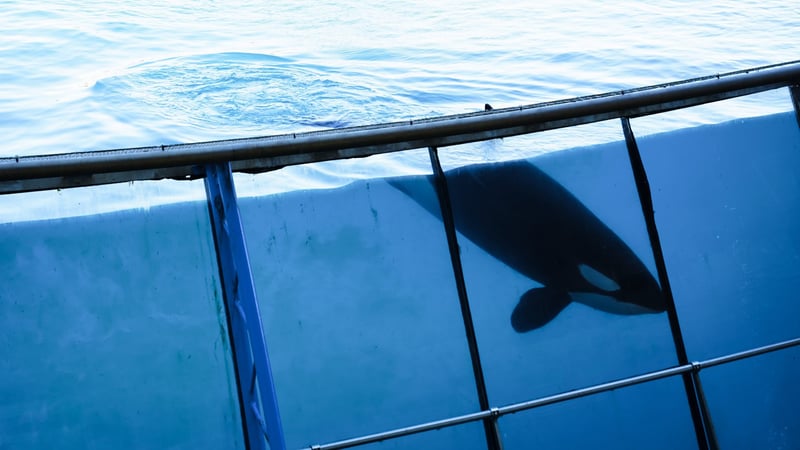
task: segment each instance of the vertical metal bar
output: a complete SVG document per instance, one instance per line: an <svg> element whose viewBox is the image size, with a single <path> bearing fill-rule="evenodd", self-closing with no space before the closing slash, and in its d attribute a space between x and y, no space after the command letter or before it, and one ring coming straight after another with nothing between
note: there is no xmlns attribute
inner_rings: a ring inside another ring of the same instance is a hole
<svg viewBox="0 0 800 450"><path fill-rule="evenodd" d="M214 237L233 352L246 446L251 450L265 450L268 443L271 450L285 450L286 446L277 403L277 399L252 276L241 219L229 163L207 164L205 182L207 198Z"/></svg>
<svg viewBox="0 0 800 450"><path fill-rule="evenodd" d="M701 408L700 408L703 415L703 419L706 429L710 445L713 448L719 448L715 430L710 414L700 377L700 368L697 364L693 364L694 369L691 373L692 379L697 391L697 398Z"/></svg>
<svg viewBox="0 0 800 450"><path fill-rule="evenodd" d="M680 326L668 276L664 257L657 229L650 186L637 144L630 125L630 120L624 116L621 120L631 166L633 173L657 269L659 281L667 306L667 313L679 365L689 364L688 357ZM694 425L699 448L717 450L716 440L710 438L708 430L703 418L710 417L699 400L696 387L692 375L685 372L682 376Z"/></svg>
<svg viewBox="0 0 800 450"><path fill-rule="evenodd" d="M460 305L475 379L480 409L485 412L490 410L488 396L480 358L479 351L462 268L451 203L446 179L441 166L436 147L429 147L429 154L434 175L434 181L442 215L442 219L445 229L457 290ZM497 414L493 414L483 420L488 450L502 450L502 444L497 425Z"/></svg>
<svg viewBox="0 0 800 450"><path fill-rule="evenodd" d="M797 84L789 86L790 94L794 109L796 119L798 123L798 126L800 126L800 85Z"/></svg>

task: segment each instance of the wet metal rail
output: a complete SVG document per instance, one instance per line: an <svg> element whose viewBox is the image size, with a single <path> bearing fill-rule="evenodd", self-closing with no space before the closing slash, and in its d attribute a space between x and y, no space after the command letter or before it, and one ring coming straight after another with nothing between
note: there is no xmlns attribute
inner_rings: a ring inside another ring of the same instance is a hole
<svg viewBox="0 0 800 450"><path fill-rule="evenodd" d="M497 418L502 416L592 395L687 373L698 373L703 369L737 361L796 346L800 346L800 337L790 340L702 361L674 367L580 389L570 391L529 401L518 403L474 413L402 428L322 445L314 445L305 448L312 450L338 450L418 433L435 430L490 418Z"/></svg>
<svg viewBox="0 0 800 450"><path fill-rule="evenodd" d="M289 165L358 157L425 147L441 147L583 124L624 117L630 118L678 109L793 85L800 83L800 60L781 64L659 85L567 100L482 112L387 124L254 138L112 150L0 158L0 193L9 193L104 184L138 180L179 179L202 177L205 173L199 168L205 164L230 162L234 172L258 173Z"/></svg>

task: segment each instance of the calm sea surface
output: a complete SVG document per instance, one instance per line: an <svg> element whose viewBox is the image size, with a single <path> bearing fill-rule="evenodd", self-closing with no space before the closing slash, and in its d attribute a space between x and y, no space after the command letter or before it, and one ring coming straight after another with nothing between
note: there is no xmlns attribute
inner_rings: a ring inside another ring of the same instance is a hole
<svg viewBox="0 0 800 450"><path fill-rule="evenodd" d="M387 2L355 1L121 1L29 2L0 0L0 133L4 138L1 156L40 154L209 140L349 126L480 110L487 101L496 107L514 106L641 86L800 59L800 3L784 1L607 1L574 0L569 2L464 0ZM777 111L774 100L764 96L683 117L687 124L714 122ZM581 145L580 139L567 136L557 146ZM780 102L779 111L791 107Z"/></svg>

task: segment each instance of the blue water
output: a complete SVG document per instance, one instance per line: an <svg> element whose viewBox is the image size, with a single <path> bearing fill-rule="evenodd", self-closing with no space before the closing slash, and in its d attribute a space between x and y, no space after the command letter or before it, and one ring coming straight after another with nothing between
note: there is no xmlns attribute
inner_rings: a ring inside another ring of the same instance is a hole
<svg viewBox="0 0 800 450"><path fill-rule="evenodd" d="M795 32L800 28L800 7L788 1L663 1L654 6L633 0L605 2L580 0L567 3L455 0L438 2L365 2L346 1L282 2L138 2L64 1L41 3L4 0L0 13L0 131L5 137L2 155L47 153L203 140L379 122L479 110L486 101L499 108L651 84L797 59L800 54Z"/></svg>
<svg viewBox="0 0 800 450"><path fill-rule="evenodd" d="M659 83L799 59L800 55L796 32L800 27L800 7L789 1L663 1L653 4L631 0L604 2L577 0L566 3L461 0L396 2L316 1L312 2L58 1L43 3L0 0L0 133L4 138L0 157L153 145L322 129L475 111L489 103L496 107L521 105ZM676 128L786 110L790 106L766 95L696 111L686 111L672 119ZM620 138L617 124L610 128L598 128L589 142L573 133L541 142L524 155ZM292 175L282 186L336 184L323 170L310 170ZM379 164L369 168L336 168L336 176L389 175ZM416 162L401 159L391 174L412 173ZM658 126L636 130L640 134L659 131ZM472 155L462 154L462 163L476 159Z"/></svg>

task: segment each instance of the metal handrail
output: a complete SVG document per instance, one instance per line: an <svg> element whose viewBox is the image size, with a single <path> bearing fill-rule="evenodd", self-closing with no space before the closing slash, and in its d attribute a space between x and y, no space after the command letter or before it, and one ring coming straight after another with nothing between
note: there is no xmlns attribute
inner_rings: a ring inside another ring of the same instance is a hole
<svg viewBox="0 0 800 450"><path fill-rule="evenodd" d="M86 152L0 158L0 193L8 193L103 184L137 180L178 179L194 178L203 175L196 170L198 165L230 161L234 171L256 173L296 164L359 157L425 147L440 147L511 136L623 117L643 116L755 93L800 83L800 60L786 63L648 87L540 104L404 122L254 138Z"/></svg>
<svg viewBox="0 0 800 450"><path fill-rule="evenodd" d="M491 417L497 417L592 395L686 373L693 372L697 373L702 369L708 368L800 345L800 337L744 351L710 359L704 361L691 363L622 379L532 400L494 408L478 412L396 429L388 431L330 443L321 445L314 445L304 448L312 450L335 450L347 448L444 428L481 420Z"/></svg>

